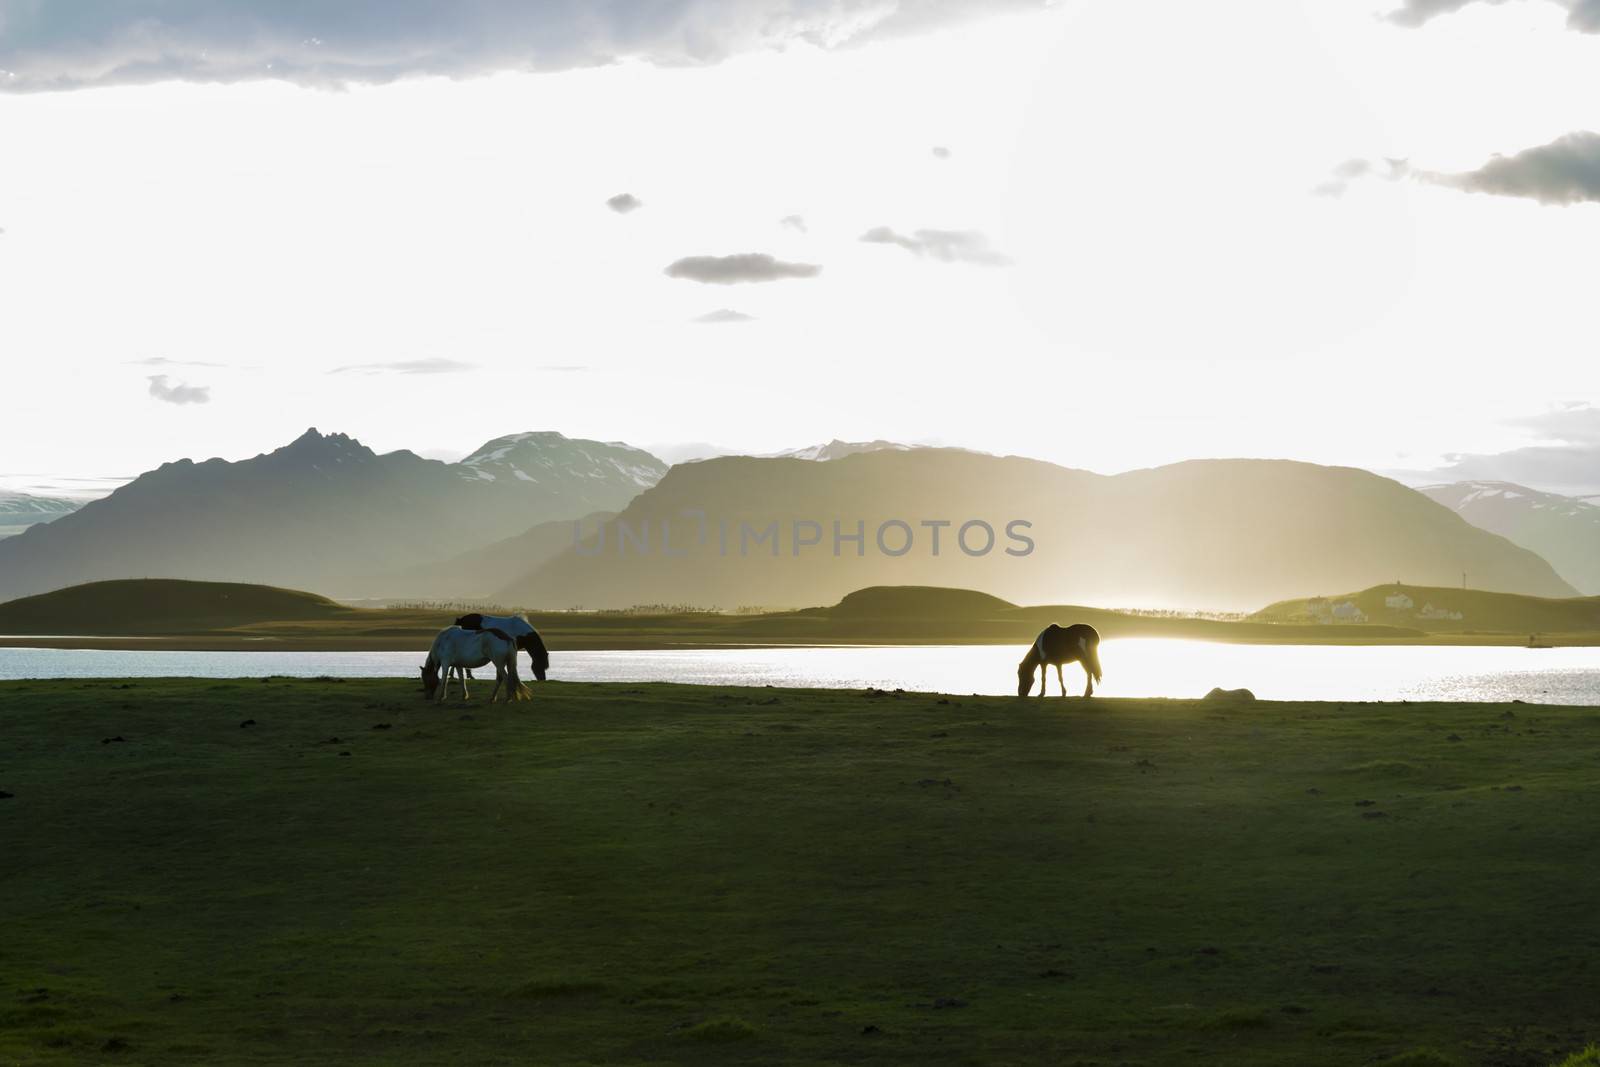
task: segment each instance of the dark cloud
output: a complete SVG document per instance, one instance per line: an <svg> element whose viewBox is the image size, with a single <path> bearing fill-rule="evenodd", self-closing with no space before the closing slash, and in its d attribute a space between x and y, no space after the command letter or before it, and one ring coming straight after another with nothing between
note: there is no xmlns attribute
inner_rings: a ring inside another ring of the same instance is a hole
<svg viewBox="0 0 1600 1067"><path fill-rule="evenodd" d="M1567 205L1584 202L1600 202L1600 133L1581 131L1568 134L1548 144L1527 149L1510 156L1497 155L1477 170L1459 174L1412 171L1419 180L1472 192L1532 199L1544 204Z"/></svg>
<svg viewBox="0 0 1600 1067"><path fill-rule="evenodd" d="M706 324L716 324L739 323L754 321L754 316L749 315L732 309L723 308L699 316L692 320L697 323Z"/></svg>
<svg viewBox="0 0 1600 1067"><path fill-rule="evenodd" d="M1394 24L1411 28L1419 27L1437 17L1458 11L1474 3L1501 4L1506 0L1404 0L1403 5L1386 16ZM1568 27L1576 31L1590 33L1600 32L1600 0L1553 0L1568 9Z"/></svg>
<svg viewBox="0 0 1600 1067"><path fill-rule="evenodd" d="M792 278L808 278L818 276L822 268L818 265L780 261L766 253L744 253L725 256L693 256L680 259L669 265L664 272L670 277L686 279L707 284L729 284L769 282Z"/></svg>
<svg viewBox="0 0 1600 1067"><path fill-rule="evenodd" d="M193 386L181 383L170 385L168 375L154 375L148 377L149 386L148 391L150 396L163 402L177 405L204 404L210 401L209 387Z"/></svg>
<svg viewBox="0 0 1600 1067"><path fill-rule="evenodd" d="M384 82L415 75L466 77L498 71L557 70L635 59L667 65L712 63L743 52L803 43L829 48L911 34L991 14L1044 9L1047 0L605 0L454 0L329 0L0 0L0 90L31 91L174 80L224 82L276 79L317 86Z"/></svg>
<svg viewBox="0 0 1600 1067"><path fill-rule="evenodd" d="M888 227L875 227L859 237L862 242L896 245L919 256L927 256L943 262L954 262L993 266L1008 265L1012 260L991 248L988 238L979 232L920 229L909 235L901 234Z"/></svg>
<svg viewBox="0 0 1600 1067"><path fill-rule="evenodd" d="M1506 481L1566 495L1585 495L1600 492L1600 408L1587 404L1572 404L1542 415L1511 420L1508 424L1531 432L1536 444L1497 454L1451 454L1444 467L1424 473L1429 477L1441 481L1485 480Z"/></svg>
<svg viewBox="0 0 1600 1067"><path fill-rule="evenodd" d="M798 214L791 214L779 220L780 225L794 230L800 233L804 234L809 232L809 227L804 217Z"/></svg>
<svg viewBox="0 0 1600 1067"><path fill-rule="evenodd" d="M1405 160L1387 159L1380 162L1357 159L1346 161L1334 169L1331 178L1313 189L1317 195L1341 197L1351 182L1370 176L1393 180L1409 179L1428 184L1470 192L1532 199L1547 205L1568 205L1586 202L1600 202L1600 133L1578 131L1510 156L1496 155L1476 170L1465 172L1438 172L1415 167Z"/></svg>
<svg viewBox="0 0 1600 1067"><path fill-rule="evenodd" d="M341 366L328 373L339 374L353 372L373 374L382 373L390 373L410 375L428 375L465 372L476 369L476 365L444 358L428 358L405 361L379 362Z"/></svg>
<svg viewBox="0 0 1600 1067"><path fill-rule="evenodd" d="M631 193L621 193L606 199L605 204L611 210L619 214L627 214L638 209L643 206L643 202Z"/></svg>

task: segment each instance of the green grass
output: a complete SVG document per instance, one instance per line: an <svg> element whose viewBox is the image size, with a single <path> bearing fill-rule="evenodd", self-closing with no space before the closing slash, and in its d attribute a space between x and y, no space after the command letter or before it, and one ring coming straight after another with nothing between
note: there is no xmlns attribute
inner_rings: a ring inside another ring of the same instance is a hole
<svg viewBox="0 0 1600 1067"><path fill-rule="evenodd" d="M1553 1064L1595 1039L1600 943L1593 797L1600 786L1600 711L1529 706L1269 704L1222 710L1199 702L1038 700L630 685L544 684L532 705L423 705L410 681L145 680L0 684L0 812L0 1063L943 1064Z"/></svg>

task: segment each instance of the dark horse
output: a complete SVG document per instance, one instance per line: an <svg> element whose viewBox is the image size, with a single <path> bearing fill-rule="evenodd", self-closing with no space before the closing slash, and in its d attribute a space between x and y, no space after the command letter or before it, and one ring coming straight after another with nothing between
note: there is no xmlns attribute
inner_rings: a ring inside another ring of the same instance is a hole
<svg viewBox="0 0 1600 1067"><path fill-rule="evenodd" d="M523 616L497 616L471 613L456 619L455 625L468 630L475 630L495 628L505 632L513 641L517 649L528 652L534 674L538 681L544 682L550 665L549 653L539 634Z"/></svg>
<svg viewBox="0 0 1600 1067"><path fill-rule="evenodd" d="M1085 698L1092 697L1094 682L1101 680L1102 673L1098 657L1099 634L1091 625L1077 624L1064 628L1053 623L1041 632L1018 667L1018 697L1030 694L1035 671L1039 672L1041 698L1045 694L1049 666L1054 664L1064 697L1066 692L1062 670L1064 663L1081 662L1086 674Z"/></svg>

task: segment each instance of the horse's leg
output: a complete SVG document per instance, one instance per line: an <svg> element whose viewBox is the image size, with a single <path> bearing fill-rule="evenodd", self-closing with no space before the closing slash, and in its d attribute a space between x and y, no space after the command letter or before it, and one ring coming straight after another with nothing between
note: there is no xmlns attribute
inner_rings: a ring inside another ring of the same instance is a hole
<svg viewBox="0 0 1600 1067"><path fill-rule="evenodd" d="M495 703L502 686L505 675L504 670L499 663L495 663L496 675L496 683L489 699L491 705Z"/></svg>
<svg viewBox="0 0 1600 1067"><path fill-rule="evenodd" d="M1063 665L1059 663L1054 666L1056 667L1058 678L1058 684L1060 685L1062 697L1066 695L1066 690L1063 677Z"/></svg>
<svg viewBox="0 0 1600 1067"><path fill-rule="evenodd" d="M1046 694L1049 665L1042 661L1039 666L1040 689L1039 696L1043 698Z"/></svg>
<svg viewBox="0 0 1600 1067"><path fill-rule="evenodd" d="M1093 696L1093 675L1089 666L1086 662L1083 666L1086 676L1086 688L1084 694L1084 698L1089 698Z"/></svg>

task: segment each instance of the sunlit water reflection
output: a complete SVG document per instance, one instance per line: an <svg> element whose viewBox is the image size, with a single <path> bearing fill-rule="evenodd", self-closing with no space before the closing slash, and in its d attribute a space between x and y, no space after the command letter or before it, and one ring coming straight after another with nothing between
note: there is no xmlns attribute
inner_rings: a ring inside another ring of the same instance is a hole
<svg viewBox="0 0 1600 1067"><path fill-rule="evenodd" d="M1306 646L1217 644L1184 640L1124 639L1103 645L1104 697L1199 697L1214 687L1249 688L1262 699L1509 701L1600 705L1600 649L1433 646ZM1015 692L1015 665L1023 650L1008 646L894 646L865 647L553 652L551 678L567 681L656 681L703 684L861 689L868 687L956 693L1009 694ZM170 676L255 677L270 675L416 678L421 652L260 652L16 649L0 649L0 679ZM1081 693L1084 673L1074 665L1065 670L1068 693ZM1052 673L1051 693L1059 692Z"/></svg>

